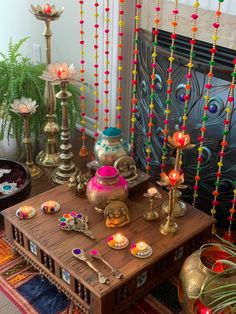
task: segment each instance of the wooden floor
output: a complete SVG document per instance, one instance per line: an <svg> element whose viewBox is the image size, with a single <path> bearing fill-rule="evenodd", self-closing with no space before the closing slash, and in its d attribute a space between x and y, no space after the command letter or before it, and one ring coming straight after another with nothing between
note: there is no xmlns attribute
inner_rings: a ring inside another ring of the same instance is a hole
<svg viewBox="0 0 236 314"><path fill-rule="evenodd" d="M72 140L72 144L74 156L74 161L78 167L82 171L86 171L86 163L92 160L94 140L88 137L87 146L89 153L88 157L82 159L79 155L79 150L81 146L80 133L76 130ZM27 197L29 198L35 195L37 195L54 187L57 186L51 179L51 175L54 168L42 168L43 174L40 178L32 181L32 187L30 195ZM0 290L0 314L18 314L23 313L3 294ZM3 218L0 214L0 228L4 227L3 226ZM0 158L4 158L3 154L1 157L1 148L0 150ZM8 150L6 146L4 151Z"/></svg>

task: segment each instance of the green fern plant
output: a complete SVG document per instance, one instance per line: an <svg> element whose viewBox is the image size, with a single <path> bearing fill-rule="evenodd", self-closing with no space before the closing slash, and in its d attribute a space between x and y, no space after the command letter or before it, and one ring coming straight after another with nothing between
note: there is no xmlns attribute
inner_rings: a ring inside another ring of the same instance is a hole
<svg viewBox="0 0 236 314"><path fill-rule="evenodd" d="M0 115L1 120L0 129L0 140L5 136L9 139L11 136L21 141L23 130L22 119L18 116L9 110L11 104L16 98L26 97L36 101L38 105L37 111L31 118L31 132L37 139L43 132L43 126L46 122L46 116L44 102L44 94L45 82L39 78L45 68L45 64L33 64L31 60L23 55L20 51L24 43L27 41L28 37L26 37L13 44L11 39L8 46L8 53L4 54L0 52ZM78 99L80 94L78 88L68 84L68 90L72 93L72 97L69 100L69 107L68 105L71 131L73 130L79 115L79 103ZM58 105L56 115L60 119L61 106ZM55 89L56 93L59 89L58 86Z"/></svg>

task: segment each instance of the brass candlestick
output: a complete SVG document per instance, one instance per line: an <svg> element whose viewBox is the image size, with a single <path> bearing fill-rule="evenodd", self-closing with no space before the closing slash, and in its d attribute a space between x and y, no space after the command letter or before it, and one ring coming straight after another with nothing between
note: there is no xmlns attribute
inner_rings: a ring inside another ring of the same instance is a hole
<svg viewBox="0 0 236 314"><path fill-rule="evenodd" d="M178 171L174 169L170 172L168 177L164 172L161 174L161 178L164 185L169 185L169 193L168 208L168 212L167 221L161 224L160 228L160 232L165 235L172 235L176 233L179 229L178 225L173 221L174 201L174 195L177 183L178 184L180 183L181 177Z"/></svg>
<svg viewBox="0 0 236 314"><path fill-rule="evenodd" d="M33 161L32 152L32 142L30 134L30 132L29 117L34 113L35 113L37 107L36 102L37 101L33 101L29 98L26 98L22 97L24 98L14 100L14 102L11 106L11 110L17 114L22 118L23 118L24 124L24 132L23 143L25 144L26 154L26 165L30 172L32 178L35 179L41 176L41 169L35 165Z"/></svg>
<svg viewBox="0 0 236 314"><path fill-rule="evenodd" d="M172 137L169 136L168 139L169 144L176 149L176 153L174 169L178 171L181 169L181 151L186 149L190 149L194 147L196 145L190 144L190 138L189 134L185 133L182 131L178 131L174 133ZM180 198L182 194L178 189L184 189L188 186L181 184L185 181L183 175L180 183L182 183L176 187L175 188L173 194L173 217L176 217L175 218L184 216L187 212L187 207L185 203L181 200L178 198ZM167 201L162 204L162 210L164 213L168 213L169 209L169 201Z"/></svg>
<svg viewBox="0 0 236 314"><path fill-rule="evenodd" d="M158 219L159 217L158 213L154 210L153 209L153 202L154 200L162 197L158 190L154 187L152 187L147 190L147 192L143 195L149 199L149 206L146 210L143 215L146 220L148 221L152 221Z"/></svg>
<svg viewBox="0 0 236 314"><path fill-rule="evenodd" d="M56 123L55 120L56 102L54 88L50 82L46 80L45 87L44 100L46 108L46 117L47 121L45 126L43 130L46 135L47 139L46 140L45 149L41 151L36 158L37 163L44 166L49 167L54 167L58 165L59 161L58 147L57 144L56 135L59 131L59 127ZM43 8L38 5L35 7L31 5L32 12L37 19L45 22L45 30L43 34L45 36L46 44L46 63L47 65L51 64L51 39L52 33L50 27L50 23L55 20L59 18L62 13L64 9L58 10L53 6L46 4Z"/></svg>
<svg viewBox="0 0 236 314"><path fill-rule="evenodd" d="M60 162L58 166L55 170L52 176L53 181L59 184L63 184L68 182L69 178L77 173L78 169L75 166L74 162L72 161L73 157L72 148L70 141L70 135L68 117L67 99L72 95L66 89L67 81L63 80L61 82L61 91L56 94L56 98L61 99L62 111L62 119L61 134L60 157Z"/></svg>

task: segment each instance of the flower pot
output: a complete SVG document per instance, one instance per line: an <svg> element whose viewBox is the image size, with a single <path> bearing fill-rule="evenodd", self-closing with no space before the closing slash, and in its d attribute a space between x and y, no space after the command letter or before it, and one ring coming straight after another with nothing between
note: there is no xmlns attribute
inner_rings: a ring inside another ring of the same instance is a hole
<svg viewBox="0 0 236 314"><path fill-rule="evenodd" d="M203 294L200 301L199 297L203 284L207 282L211 279L216 276L216 274L224 270L223 265L219 263L215 264L216 261L220 259L230 259L230 255L226 252L221 249L216 245L210 243L209 246L202 247L201 249L195 252L186 259L181 269L179 279L178 289L178 293L179 301L182 307L185 314L201 313L202 312L197 310L202 306L209 310L210 314L210 303L212 300L212 293ZM236 273L231 273L227 275L222 273L222 276L218 276L211 282L209 286L209 290L218 287L236 282ZM221 293L220 288L217 292ZM223 288L222 291L226 291Z"/></svg>

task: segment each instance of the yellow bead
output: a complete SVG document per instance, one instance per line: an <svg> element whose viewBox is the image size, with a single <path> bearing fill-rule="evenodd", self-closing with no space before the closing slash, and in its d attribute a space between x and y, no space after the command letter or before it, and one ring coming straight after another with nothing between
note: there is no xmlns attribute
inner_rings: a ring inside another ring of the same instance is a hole
<svg viewBox="0 0 236 314"><path fill-rule="evenodd" d="M107 100L106 98L104 101L105 104L108 104L109 102L108 98Z"/></svg>
<svg viewBox="0 0 236 314"><path fill-rule="evenodd" d="M226 108L226 112L229 113L231 112L231 109L230 108Z"/></svg>
<svg viewBox="0 0 236 314"><path fill-rule="evenodd" d="M152 56L152 57L156 57L157 55L157 53L153 53Z"/></svg>
<svg viewBox="0 0 236 314"><path fill-rule="evenodd" d="M132 122L136 122L136 118L133 117L131 120Z"/></svg>
<svg viewBox="0 0 236 314"><path fill-rule="evenodd" d="M165 112L165 113L169 114L171 112L170 109L166 109Z"/></svg>
<svg viewBox="0 0 236 314"><path fill-rule="evenodd" d="M208 94L207 96L206 94L204 97L205 100L208 100L209 98Z"/></svg>
<svg viewBox="0 0 236 314"><path fill-rule="evenodd" d="M198 2L194 2L194 4L193 4L195 8L198 8L200 4Z"/></svg>
<svg viewBox="0 0 236 314"><path fill-rule="evenodd" d="M193 197L198 197L198 195L199 194L195 193L194 192Z"/></svg>
<svg viewBox="0 0 236 314"><path fill-rule="evenodd" d="M185 115L181 118L183 118L183 120L187 120L188 117Z"/></svg>
<svg viewBox="0 0 236 314"><path fill-rule="evenodd" d="M180 167L183 163L181 160L179 163Z"/></svg>
<svg viewBox="0 0 236 314"><path fill-rule="evenodd" d="M166 159L166 156L162 156L161 159L164 160Z"/></svg>
<svg viewBox="0 0 236 314"><path fill-rule="evenodd" d="M98 17L99 15L100 14L96 13L95 12L94 17Z"/></svg>
<svg viewBox="0 0 236 314"><path fill-rule="evenodd" d="M236 189L233 190L235 191L233 191L236 196Z"/></svg>
<svg viewBox="0 0 236 314"><path fill-rule="evenodd" d="M146 151L146 153L151 153L151 149L149 148L147 148Z"/></svg>
<svg viewBox="0 0 236 314"><path fill-rule="evenodd" d="M171 62L173 62L175 60L174 57L170 57L167 59Z"/></svg>
<svg viewBox="0 0 236 314"><path fill-rule="evenodd" d="M84 125L85 124L85 120L81 120L81 122L80 123Z"/></svg>
<svg viewBox="0 0 236 314"><path fill-rule="evenodd" d="M122 108L122 106L116 106L116 110L121 110Z"/></svg>
<svg viewBox="0 0 236 314"><path fill-rule="evenodd" d="M122 27L126 24L125 23L124 21L119 21L119 26Z"/></svg>
<svg viewBox="0 0 236 314"><path fill-rule="evenodd" d="M83 14L85 12L82 10L80 10L80 14Z"/></svg>
<svg viewBox="0 0 236 314"><path fill-rule="evenodd" d="M222 168L223 164L222 162L218 162L217 164L220 168L221 166Z"/></svg>
<svg viewBox="0 0 236 314"><path fill-rule="evenodd" d="M111 20L109 18L105 18L104 20L105 22L109 22Z"/></svg>
<svg viewBox="0 0 236 314"><path fill-rule="evenodd" d="M203 150L203 147L199 147L198 150L200 152L204 151Z"/></svg>
<svg viewBox="0 0 236 314"><path fill-rule="evenodd" d="M84 87L80 87L80 90L83 91L86 89Z"/></svg>
<svg viewBox="0 0 236 314"><path fill-rule="evenodd" d="M215 209L211 209L211 214L214 214L212 215L216 214L216 210Z"/></svg>
<svg viewBox="0 0 236 314"><path fill-rule="evenodd" d="M214 41L216 41L220 38L219 37L215 35L212 37Z"/></svg>
<svg viewBox="0 0 236 314"><path fill-rule="evenodd" d="M150 104L149 106L152 110L154 108L154 104Z"/></svg>
<svg viewBox="0 0 236 314"><path fill-rule="evenodd" d="M140 16L135 16L135 20L138 21L140 20Z"/></svg>
<svg viewBox="0 0 236 314"><path fill-rule="evenodd" d="M96 96L98 96L98 92L96 91L95 91L92 93Z"/></svg>
<svg viewBox="0 0 236 314"><path fill-rule="evenodd" d="M118 66L118 70L121 71L123 70L123 66Z"/></svg>
<svg viewBox="0 0 236 314"><path fill-rule="evenodd" d="M132 74L133 72L133 75L137 74L137 71L135 70L133 70Z"/></svg>
<svg viewBox="0 0 236 314"><path fill-rule="evenodd" d="M98 126L97 124L94 124L94 127L95 129L99 127Z"/></svg>
<svg viewBox="0 0 236 314"><path fill-rule="evenodd" d="M105 65L109 65L109 61L105 61Z"/></svg>
<svg viewBox="0 0 236 314"><path fill-rule="evenodd" d="M193 65L192 63L188 63L187 65L190 69L191 67L192 69Z"/></svg>

